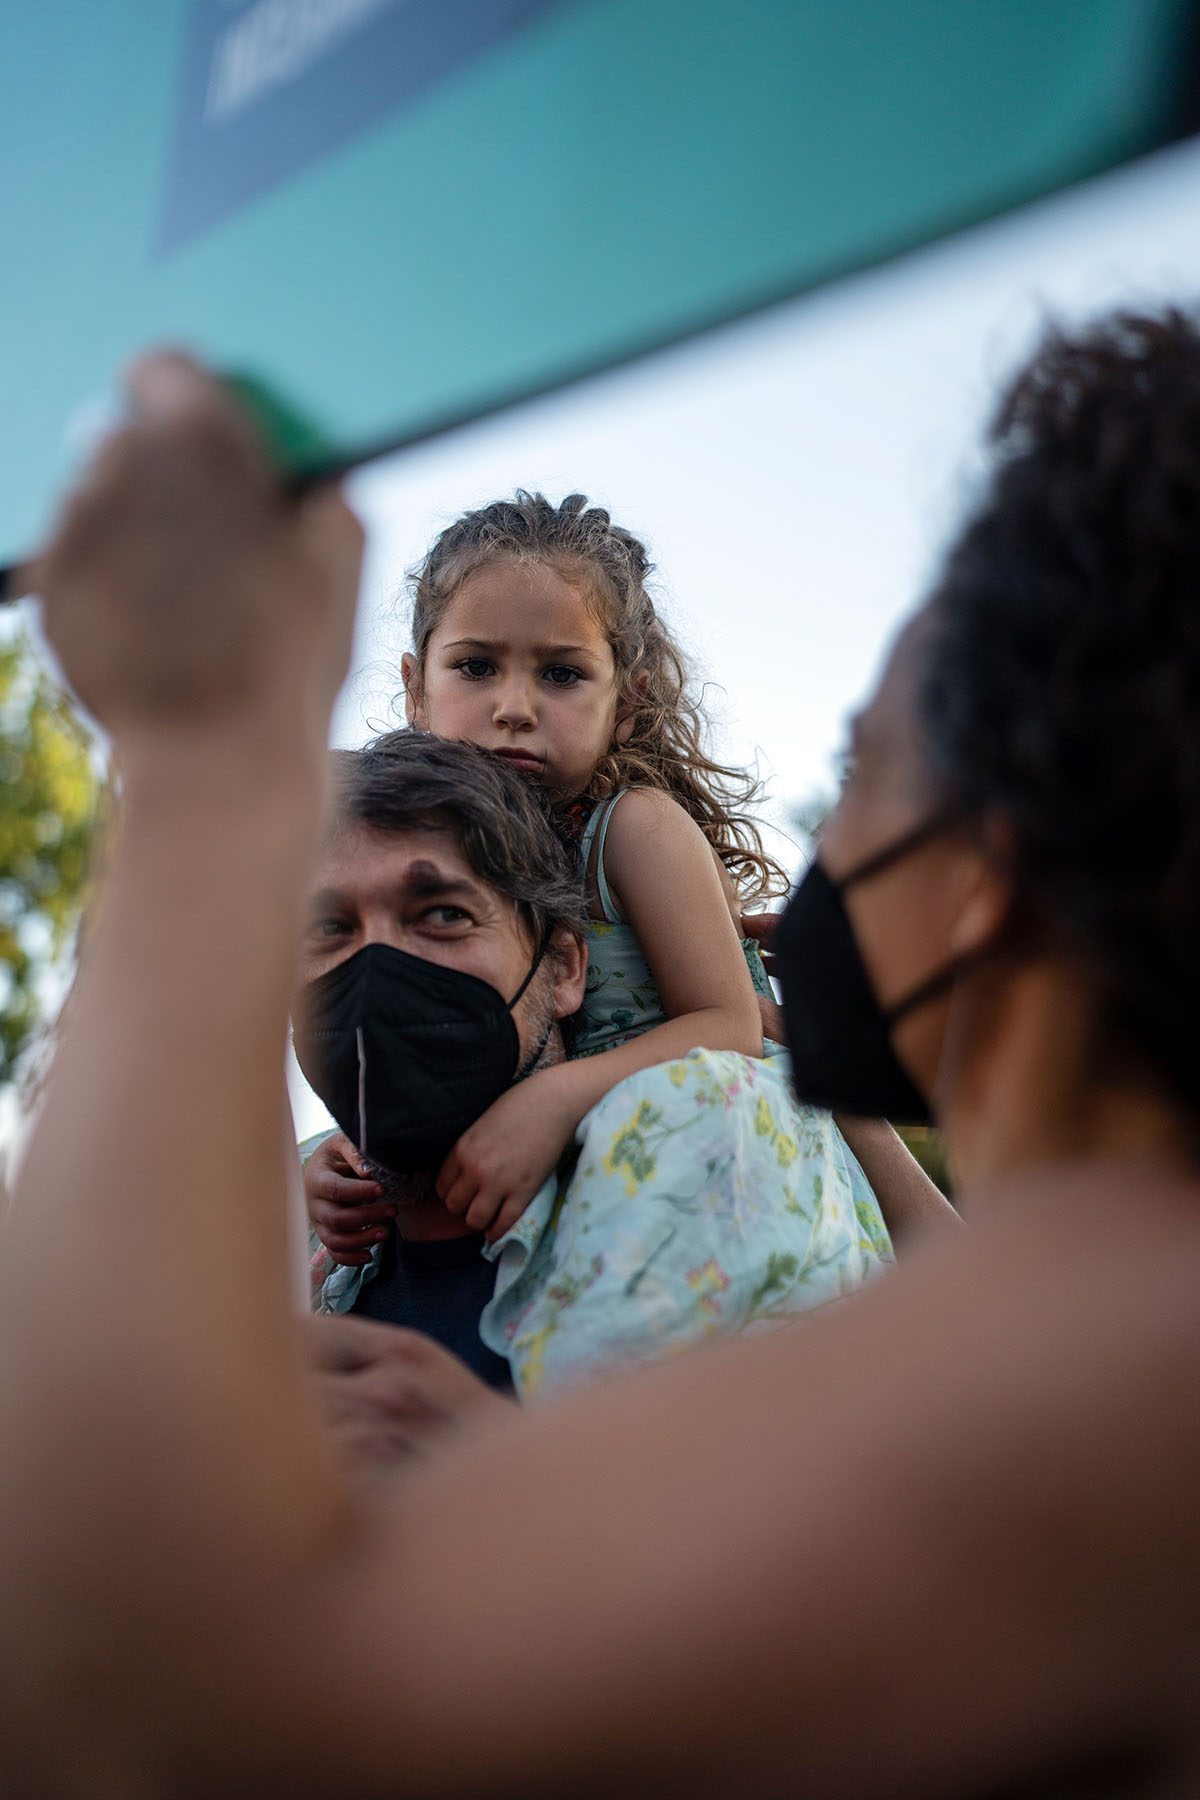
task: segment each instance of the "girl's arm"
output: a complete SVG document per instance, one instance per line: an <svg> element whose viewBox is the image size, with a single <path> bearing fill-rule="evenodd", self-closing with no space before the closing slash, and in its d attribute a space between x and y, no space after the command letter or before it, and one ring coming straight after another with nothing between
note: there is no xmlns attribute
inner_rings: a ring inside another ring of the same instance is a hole
<svg viewBox="0 0 1200 1800"><path fill-rule="evenodd" d="M762 1056L763 1042L759 1009L717 861L700 828L668 794L641 788L625 794L612 812L604 853L607 878L623 917L634 930L661 995L667 1020L621 1046L566 1066L555 1073L579 1097L581 1117L618 1082L638 1071L681 1056L698 1047Z"/></svg>
<svg viewBox="0 0 1200 1800"><path fill-rule="evenodd" d="M566 1144L582 1118L620 1081L640 1070L681 1057L698 1047L762 1056L763 1044L759 1007L714 854L699 827L668 794L640 788L624 795L612 813L604 849L605 873L623 917L634 930L662 998L667 1020L618 1047L546 1070L535 1077L538 1104L548 1108Z"/></svg>
<svg viewBox="0 0 1200 1800"><path fill-rule="evenodd" d="M496 1241L513 1225L555 1166L584 1116L618 1083L634 1072L684 1056L697 1046L761 1056L763 1045L758 1005L716 860L699 827L668 795L649 790L633 790L614 809L605 847L605 868L626 920L634 928L668 1014L666 1021L618 1048L542 1070L508 1090L459 1140L439 1172L436 1187L447 1208Z"/></svg>
<svg viewBox="0 0 1200 1800"><path fill-rule="evenodd" d="M857 1160L877 1198L892 1240L903 1249L931 1230L958 1231L963 1223L955 1208L925 1172L887 1121L835 1115L835 1123Z"/></svg>

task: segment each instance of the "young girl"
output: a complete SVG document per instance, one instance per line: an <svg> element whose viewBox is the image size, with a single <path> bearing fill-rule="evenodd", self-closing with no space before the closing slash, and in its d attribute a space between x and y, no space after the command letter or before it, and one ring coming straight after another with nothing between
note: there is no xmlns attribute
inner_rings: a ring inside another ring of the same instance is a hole
<svg viewBox="0 0 1200 1800"><path fill-rule="evenodd" d="M496 1240L510 1228L558 1162L582 1118L620 1081L642 1069L684 1058L697 1048L764 1056L758 996L771 997L757 944L740 937L741 905L787 891L786 875L764 853L758 830L745 811L755 785L705 754L700 710L687 694L685 667L647 592L648 557L638 540L576 494L557 506L520 490L514 498L468 513L441 534L414 575L413 650L402 661L408 723L492 750L548 789L565 831L577 836L591 914L588 991L573 1059L516 1084L460 1139L436 1184L448 1208ZM812 1129L788 1134L776 1115L794 1104L780 1082L770 1128L803 1141ZM874 1210L866 1227L885 1245L887 1236ZM762 1096L745 1087L745 1102L761 1109Z"/></svg>
<svg viewBox="0 0 1200 1800"><path fill-rule="evenodd" d="M794 1101L786 1056L763 1038L759 1000L773 1006L758 947L740 936L739 909L787 886L745 810L754 786L704 753L702 716L687 692L684 664L647 594L648 560L642 544L576 495L559 505L523 493L464 516L440 535L413 577L413 649L402 662L408 723L495 752L547 790L564 833L577 844L590 910L588 989L571 1058L518 1081L460 1138L435 1179L445 1206L487 1237L498 1264L495 1292L479 1318L480 1341L509 1363L519 1396L526 1399L623 1363L801 1312L854 1288L892 1258L877 1198L830 1116ZM314 1257L314 1303L319 1311L353 1310L380 1262L386 1210L369 1204L383 1193L346 1139L334 1136L312 1157L306 1176L311 1222L326 1251ZM860 1148L871 1175L909 1215L947 1209L885 1124L863 1122ZM574 1140L581 1146L565 1185L547 1181Z"/></svg>

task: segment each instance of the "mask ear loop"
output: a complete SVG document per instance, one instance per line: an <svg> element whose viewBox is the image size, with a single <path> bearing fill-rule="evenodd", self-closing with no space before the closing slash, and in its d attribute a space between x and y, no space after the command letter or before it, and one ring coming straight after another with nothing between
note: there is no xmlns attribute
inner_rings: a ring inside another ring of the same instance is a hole
<svg viewBox="0 0 1200 1800"><path fill-rule="evenodd" d="M517 991L510 1001L506 1003L507 1010L511 1012L527 990L543 960L550 941L550 931L546 929L541 938L532 963Z"/></svg>
<svg viewBox="0 0 1200 1800"><path fill-rule="evenodd" d="M906 996L883 1011L883 1019L889 1030L902 1019L948 989L962 976L995 954L996 945L990 942L976 950L964 953L933 973Z"/></svg>
<svg viewBox="0 0 1200 1800"><path fill-rule="evenodd" d="M543 935L531 966L513 999L508 1004L508 1010L511 1012L528 988L543 960L550 941L550 933L548 929ZM540 1041L534 1050L517 1073L517 1080L524 1078L535 1070L548 1042L556 1020L552 1017L548 1023Z"/></svg>
<svg viewBox="0 0 1200 1800"><path fill-rule="evenodd" d="M839 880L832 883L840 894L853 886L873 877L944 832L963 815L963 809L957 805L942 808L894 841L873 853Z"/></svg>

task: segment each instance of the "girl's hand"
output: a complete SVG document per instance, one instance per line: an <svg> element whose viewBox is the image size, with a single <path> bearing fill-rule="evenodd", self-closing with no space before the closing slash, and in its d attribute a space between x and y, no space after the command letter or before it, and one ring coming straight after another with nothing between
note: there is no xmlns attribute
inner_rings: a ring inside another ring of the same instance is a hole
<svg viewBox="0 0 1200 1800"><path fill-rule="evenodd" d="M304 1184L309 1222L335 1262L350 1267L362 1267L371 1260L371 1247L385 1238L388 1226L397 1213L394 1204L369 1204L382 1199L382 1187L366 1173L356 1147L342 1134L336 1134L317 1147L304 1168Z"/></svg>
<svg viewBox="0 0 1200 1800"><path fill-rule="evenodd" d="M764 967L769 977L775 974L775 960L770 950L780 915L777 911L757 914L742 914L739 919L743 936L757 941L762 954ZM781 1045L787 1046L786 1024L781 1007L774 999L759 994L758 1001L764 1038Z"/></svg>
<svg viewBox="0 0 1200 1800"><path fill-rule="evenodd" d="M582 1113L570 1090L570 1065L560 1065L529 1076L502 1095L457 1142L439 1172L435 1187L449 1211L463 1218L472 1229L486 1232L489 1242L497 1242L519 1218L553 1170L571 1140Z"/></svg>
<svg viewBox="0 0 1200 1800"><path fill-rule="evenodd" d="M768 975L774 975L774 958L771 953L773 938L781 915L778 911L752 914L740 914L740 925L743 936L757 942L762 953L764 966Z"/></svg>
<svg viewBox="0 0 1200 1800"><path fill-rule="evenodd" d="M775 1000L764 995L758 995L758 1003L764 1040L769 1040L786 1048L788 1044L786 1021L782 1008Z"/></svg>

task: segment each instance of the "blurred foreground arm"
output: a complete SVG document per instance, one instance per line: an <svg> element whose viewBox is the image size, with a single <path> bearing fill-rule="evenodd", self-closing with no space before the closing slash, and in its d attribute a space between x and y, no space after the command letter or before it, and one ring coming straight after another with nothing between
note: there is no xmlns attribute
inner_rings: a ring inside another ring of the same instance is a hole
<svg viewBox="0 0 1200 1800"><path fill-rule="evenodd" d="M102 1670L81 1654L87 1706L115 1735L124 1684L143 1685L155 1660L177 1656L184 1681L220 1655L221 1593L208 1579L222 1563L252 1591L266 1533L286 1561L309 1556L337 1522L341 1494L296 1353L287 1288L282 1060L300 901L318 826L330 709L347 664L361 552L361 528L333 491L286 502L250 429L210 379L181 357L155 357L130 376L132 423L106 446L67 509L38 573L47 630L73 688L112 736L121 785L121 820L45 1104L13 1193L0 1298L0 1420L6 1468L22 1471L0 1502L0 1560L23 1575L0 1628L0 1665L19 1654L40 1670L39 1650L102 1635L108 1645ZM45 1721L81 1701L51 1655L44 1679L67 1690L43 1718L39 1756L57 1753Z"/></svg>

